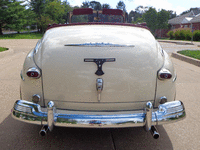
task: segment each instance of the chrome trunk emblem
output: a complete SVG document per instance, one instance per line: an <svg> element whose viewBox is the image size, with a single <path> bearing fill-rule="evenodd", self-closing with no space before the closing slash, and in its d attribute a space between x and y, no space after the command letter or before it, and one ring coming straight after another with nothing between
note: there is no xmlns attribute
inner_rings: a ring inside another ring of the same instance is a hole
<svg viewBox="0 0 200 150"><path fill-rule="evenodd" d="M84 62L93 62L97 64L97 71L94 73L99 76L100 76L104 74L103 69L102 71L102 67L103 63L108 62L114 62L115 60L115 58L110 58L96 59L90 58L86 58L85 57Z"/></svg>
<svg viewBox="0 0 200 150"><path fill-rule="evenodd" d="M96 82L97 96L98 101L100 102L101 98L100 95L103 89L103 79L99 78L96 80Z"/></svg>

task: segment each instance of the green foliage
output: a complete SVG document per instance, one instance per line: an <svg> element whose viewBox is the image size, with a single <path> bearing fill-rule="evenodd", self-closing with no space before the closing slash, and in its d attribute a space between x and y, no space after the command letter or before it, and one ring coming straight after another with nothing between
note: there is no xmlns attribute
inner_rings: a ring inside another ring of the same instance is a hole
<svg viewBox="0 0 200 150"><path fill-rule="evenodd" d="M149 27L153 34L157 28L158 20L158 14L155 8L150 7L148 11L144 14L144 17L148 27Z"/></svg>
<svg viewBox="0 0 200 150"><path fill-rule="evenodd" d="M7 27L14 30L18 31L22 30L27 23L26 17L26 13L25 6L21 5L22 2L13 2L9 4L7 9L7 17L6 15L7 19Z"/></svg>
<svg viewBox="0 0 200 150"><path fill-rule="evenodd" d="M36 18L37 23L40 28L40 32L43 33L47 28L49 24L53 24L54 22L50 17L49 15L44 15L46 14L39 16L41 17Z"/></svg>
<svg viewBox="0 0 200 150"><path fill-rule="evenodd" d="M136 23L141 23L145 22L145 20L144 15L140 18L139 16L136 21L135 21L131 23L138 24Z"/></svg>
<svg viewBox="0 0 200 150"><path fill-rule="evenodd" d="M0 35L0 39L41 39L43 35L44 34L36 33L23 33L19 34L10 34Z"/></svg>
<svg viewBox="0 0 200 150"><path fill-rule="evenodd" d="M170 16L170 13L167 11L163 9L162 10L158 12L158 14L157 18L158 16L157 21L158 25L157 28L160 29L167 29L168 27L168 20Z"/></svg>
<svg viewBox="0 0 200 150"><path fill-rule="evenodd" d="M177 52L186 56L193 57L191 58L199 59L200 61L200 50L182 50L184 51L179 51Z"/></svg>
<svg viewBox="0 0 200 150"><path fill-rule="evenodd" d="M126 11L126 6L124 2L123 1L119 1L117 4L116 8L124 11L125 13Z"/></svg>
<svg viewBox="0 0 200 150"><path fill-rule="evenodd" d="M48 3L46 7L46 13L44 14L48 14L51 19L52 20L56 23L63 23L66 21L64 20L63 20L62 16L63 16L65 12L65 8L63 4L62 6L61 3L59 0L55 0L53 1Z"/></svg>
<svg viewBox="0 0 200 150"><path fill-rule="evenodd" d="M90 2L88 1L84 1L86 2L82 2L81 8L89 8L90 6Z"/></svg>
<svg viewBox="0 0 200 150"><path fill-rule="evenodd" d="M19 31L25 27L27 23L26 17L27 18L26 10L24 5L22 5L23 1L9 0L1 0L0 3L0 36L2 33L2 28L8 29L9 28L14 30Z"/></svg>
<svg viewBox="0 0 200 150"><path fill-rule="evenodd" d="M174 32L173 31L170 31L166 34L171 38L169 39L174 39Z"/></svg>
<svg viewBox="0 0 200 150"><path fill-rule="evenodd" d="M102 8L111 9L111 6L109 4L105 3L106 4L102 4Z"/></svg>
<svg viewBox="0 0 200 150"><path fill-rule="evenodd" d="M176 40L185 40L185 36L184 35L183 30L178 30L174 33L175 39Z"/></svg>
<svg viewBox="0 0 200 150"><path fill-rule="evenodd" d="M73 7L72 9L67 1L60 2L62 1L59 0L31 0L30 5L31 8L35 14L35 20L37 21L37 25L41 32L43 33L46 29L49 24L58 23L66 23L67 21L67 14L68 12L73 10Z"/></svg>
<svg viewBox="0 0 200 150"><path fill-rule="evenodd" d="M191 40L192 36L192 32L189 30L178 30L174 32L172 31L170 31L166 34L171 38L169 39L182 40Z"/></svg>
<svg viewBox="0 0 200 150"><path fill-rule="evenodd" d="M192 36L192 32L189 30L184 30L185 41L186 40L191 40Z"/></svg>
<svg viewBox="0 0 200 150"><path fill-rule="evenodd" d="M135 7L135 12L139 13L140 14L144 14L147 10L148 12L149 7L147 6L145 7L140 5L140 7L139 5L136 9Z"/></svg>
<svg viewBox="0 0 200 150"><path fill-rule="evenodd" d="M0 52L8 50L8 48L0 47Z"/></svg>
<svg viewBox="0 0 200 150"><path fill-rule="evenodd" d="M94 9L95 10L101 10L102 8L101 4L99 2L95 1L92 1L88 4L90 4L90 8Z"/></svg>
<svg viewBox="0 0 200 150"><path fill-rule="evenodd" d="M141 19L144 23L144 17L141 17L144 15L142 13L135 11L131 11L128 16L128 22L131 23L136 23L141 22Z"/></svg>
<svg viewBox="0 0 200 150"><path fill-rule="evenodd" d="M196 41L200 41L200 30L195 30L193 33L193 40Z"/></svg>

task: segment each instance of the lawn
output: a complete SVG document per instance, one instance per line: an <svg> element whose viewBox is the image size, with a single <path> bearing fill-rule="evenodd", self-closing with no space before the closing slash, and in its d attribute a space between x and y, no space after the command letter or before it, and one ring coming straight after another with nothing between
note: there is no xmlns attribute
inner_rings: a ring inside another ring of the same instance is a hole
<svg viewBox="0 0 200 150"><path fill-rule="evenodd" d="M0 52L8 50L8 48L0 47Z"/></svg>
<svg viewBox="0 0 200 150"><path fill-rule="evenodd" d="M0 35L0 39L38 39L42 38L43 34L39 33L22 33L18 34L10 34Z"/></svg>
<svg viewBox="0 0 200 150"><path fill-rule="evenodd" d="M200 50L182 50L184 51L179 51L177 52L186 56L193 57L191 58L199 59L200 61Z"/></svg>

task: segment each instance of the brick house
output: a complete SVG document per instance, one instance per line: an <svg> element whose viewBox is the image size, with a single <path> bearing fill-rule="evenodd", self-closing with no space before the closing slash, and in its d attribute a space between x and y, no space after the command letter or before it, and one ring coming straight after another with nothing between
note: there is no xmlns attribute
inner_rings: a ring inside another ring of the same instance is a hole
<svg viewBox="0 0 200 150"><path fill-rule="evenodd" d="M192 30L193 28L193 32L195 30L200 30L200 9L195 9L197 10L193 10L185 14L169 20L168 22L171 26L171 30L177 29L180 28L190 28Z"/></svg>

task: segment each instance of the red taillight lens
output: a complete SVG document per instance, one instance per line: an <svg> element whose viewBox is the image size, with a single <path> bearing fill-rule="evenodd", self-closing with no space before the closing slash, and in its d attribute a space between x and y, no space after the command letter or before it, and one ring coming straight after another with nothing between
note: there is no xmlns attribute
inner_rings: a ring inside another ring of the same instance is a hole
<svg viewBox="0 0 200 150"><path fill-rule="evenodd" d="M172 75L170 71L169 70L162 68L164 69L161 69L158 73L158 78L161 80L167 79L171 79L172 77Z"/></svg>
<svg viewBox="0 0 200 150"><path fill-rule="evenodd" d="M27 71L27 76L32 77L38 77L39 75L39 73L35 71L29 71L28 73Z"/></svg>
<svg viewBox="0 0 200 150"><path fill-rule="evenodd" d="M27 72L28 73L26 73L28 77L37 78L41 77L40 76L40 71L38 69L34 68L30 68Z"/></svg>
<svg viewBox="0 0 200 150"><path fill-rule="evenodd" d="M167 73L161 73L160 76L160 78L165 79L169 79L173 76L171 74Z"/></svg>

